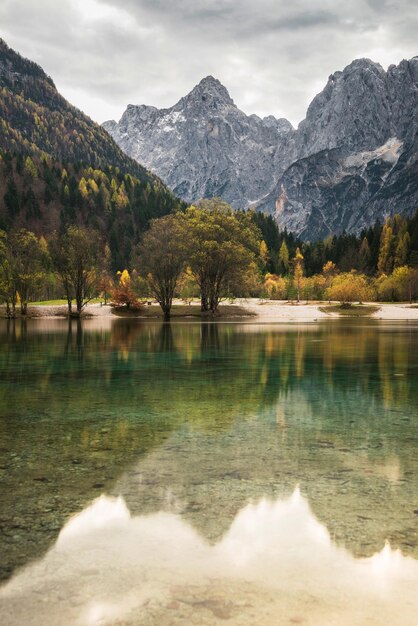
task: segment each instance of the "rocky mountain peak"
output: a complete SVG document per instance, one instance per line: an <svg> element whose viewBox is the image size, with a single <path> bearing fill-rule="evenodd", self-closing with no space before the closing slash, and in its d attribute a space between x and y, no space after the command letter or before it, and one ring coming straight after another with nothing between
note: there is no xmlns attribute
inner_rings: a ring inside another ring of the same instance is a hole
<svg viewBox="0 0 418 626"><path fill-rule="evenodd" d="M379 74L385 74L383 67L379 63L375 62L368 58L363 57L363 58L354 59L350 64L345 67L341 74L346 75L350 74L357 71L370 71Z"/></svg>
<svg viewBox="0 0 418 626"><path fill-rule="evenodd" d="M346 145L354 149L374 148L384 143L392 133L390 106L388 102L387 75L382 67L369 59L362 58L355 60L343 69L331 75L325 87L313 100L308 108L306 117L299 126L302 155L318 151Z"/></svg>
<svg viewBox="0 0 418 626"><path fill-rule="evenodd" d="M189 94L180 100L177 106L183 107L190 103L197 106L205 108L224 106L235 106L234 103L227 90L219 80L210 75L208 75L199 82L192 90Z"/></svg>
<svg viewBox="0 0 418 626"><path fill-rule="evenodd" d="M281 227L287 227L307 238L321 236L345 227L349 231L373 222L382 210L412 211L418 201L418 192L414 188L415 138L418 122L418 57L386 70L368 58L359 58L330 76L324 88L311 102L306 117L295 131L287 120L246 114L236 106L222 82L208 75L174 106L166 109L150 107L128 107L119 123L109 123L104 126L127 153L157 173L183 200L194 201L203 197L220 196L238 209L250 206L274 214ZM408 200L398 197L401 177L408 181ZM362 213L379 192L379 200L374 200L370 212Z"/></svg>
<svg viewBox="0 0 418 626"><path fill-rule="evenodd" d="M288 133L293 130L294 130L292 125L287 119L283 118L276 118L272 115L264 117L262 121L264 126L268 127L275 128L279 134L283 134Z"/></svg>

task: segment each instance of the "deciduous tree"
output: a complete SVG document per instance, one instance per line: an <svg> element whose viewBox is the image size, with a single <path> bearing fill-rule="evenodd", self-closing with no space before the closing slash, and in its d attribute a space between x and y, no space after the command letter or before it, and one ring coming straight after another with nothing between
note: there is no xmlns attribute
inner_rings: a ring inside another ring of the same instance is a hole
<svg viewBox="0 0 418 626"><path fill-rule="evenodd" d="M8 236L4 231L0 231L0 300L6 303L6 313L7 317L14 318L16 313L16 298L17 292L16 283L15 260L12 253Z"/></svg>
<svg viewBox="0 0 418 626"><path fill-rule="evenodd" d="M199 204L199 207L192 206L187 209L185 214L187 233L187 251L188 263L200 288L201 294L201 310L216 313L221 300L237 291L240 284L248 274L249 269L255 261L260 247L260 234L252 218L251 214L233 211L227 204L216 199Z"/></svg>
<svg viewBox="0 0 418 626"><path fill-rule="evenodd" d="M34 293L41 285L45 275L46 254L34 233L24 229L9 234L9 244L14 261L13 263L16 289L19 295L22 316L26 314L28 302L34 295Z"/></svg>
<svg viewBox="0 0 418 626"><path fill-rule="evenodd" d="M287 274L289 270L289 253L287 245L285 240L283 239L279 252L279 264L280 270L283 274Z"/></svg>
<svg viewBox="0 0 418 626"><path fill-rule="evenodd" d="M373 290L368 281L366 276L353 271L335 276L330 287L327 290L327 295L330 300L336 300L341 302L341 304L349 304L356 301L361 302L373 299L374 295Z"/></svg>
<svg viewBox="0 0 418 626"><path fill-rule="evenodd" d="M393 253L394 239L392 226L392 222L389 218L385 223L382 229L378 262L378 270L380 274L390 274L392 271L394 263Z"/></svg>
<svg viewBox="0 0 418 626"><path fill-rule="evenodd" d="M302 285L302 282L304 274L304 269L303 264L304 258L298 246L296 250L295 256L293 260L293 277L297 295L297 302L300 302L300 293Z"/></svg>
<svg viewBox="0 0 418 626"><path fill-rule="evenodd" d="M177 284L185 266L186 256L186 234L184 213L168 215L152 221L149 229L144 235L139 247L139 254L140 272L146 279L151 293L159 303L163 312L165 320L169 320L172 306L173 299Z"/></svg>
<svg viewBox="0 0 418 626"><path fill-rule="evenodd" d="M132 285L132 278L127 269L124 269L122 272L118 271L118 278L117 285L112 288L111 291L112 304L119 306L126 306L127 309L137 309L141 306Z"/></svg>
<svg viewBox="0 0 418 626"><path fill-rule="evenodd" d="M98 233L91 229L70 225L62 235L52 237L49 246L53 266L61 281L66 294L69 314L72 315L72 298L76 300L76 310L75 315L79 317L89 301L97 295L97 286L102 270L103 263L105 258L104 249Z"/></svg>

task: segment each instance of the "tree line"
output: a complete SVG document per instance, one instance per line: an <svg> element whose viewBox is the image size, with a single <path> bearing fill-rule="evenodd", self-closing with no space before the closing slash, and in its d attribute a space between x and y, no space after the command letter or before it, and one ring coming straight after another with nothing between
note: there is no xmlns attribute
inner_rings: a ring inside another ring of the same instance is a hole
<svg viewBox="0 0 418 626"><path fill-rule="evenodd" d="M220 199L212 199L150 221L149 227L132 249L129 265L114 272L109 244L101 232L91 227L71 225L46 237L38 237L31 231L23 229L0 231L0 300L5 303L7 316L14 317L18 306L25 316L29 301L65 297L69 314L79 316L89 301L99 296L117 306L132 308L141 306L141 300L152 298L159 303L165 318L169 320L174 297L179 297L186 301L199 297L201 312L215 315L222 299L251 296L276 299L307 300L337 300L343 303L373 300L415 300L418 296L418 270L414 265L414 245L418 214L409 220L398 216L386 220L383 226L374 226L369 232L380 233L377 254L372 252L366 235L356 238L351 235L349 240L359 245L355 267L339 266L326 252L335 251L345 236L337 236L325 242L309 243L300 242L292 235L272 227L271 218L248 211L235 211ZM312 273L311 259L315 250L325 250L320 271ZM376 268L372 272L374 253ZM272 267L277 267L277 272L270 271ZM276 250L271 248L273 239Z"/></svg>
<svg viewBox="0 0 418 626"><path fill-rule="evenodd" d="M353 269L370 276L380 273L391 273L395 266L404 264L418 267L418 211L410 218L397 215L382 222L377 222L372 226L358 234L339 233L321 240L311 242L302 240L285 230L280 231L273 217L260 213L255 213L254 218L262 233L262 237L266 245L265 271L274 274L285 275L289 272L286 262L286 248L290 259L294 257L298 247L304 256L305 273L308 277L320 273L326 262L333 261L343 273ZM381 254L383 242L386 251L384 255ZM278 255L282 247L284 256Z"/></svg>
<svg viewBox="0 0 418 626"><path fill-rule="evenodd" d="M56 232L46 239L24 229L8 233L0 231L0 299L5 302L7 315L14 317L18 303L22 314L26 315L28 302L44 288L42 284L49 274L56 281L52 290L55 294L60 291L67 301L69 314L79 316L89 301L100 294L107 299L108 295L116 305L124 305L132 308L139 305L139 297L153 297L160 305L166 320L170 317L173 299L183 283L183 290L199 289L202 311L215 314L222 299L229 295L251 293L259 274L257 258L260 241L260 234L249 213L235 212L222 202L204 200L199 208L193 206L152 221L132 255L132 261L135 271L125 269L114 276L111 271L109 246L94 229L70 225L61 233Z"/></svg>

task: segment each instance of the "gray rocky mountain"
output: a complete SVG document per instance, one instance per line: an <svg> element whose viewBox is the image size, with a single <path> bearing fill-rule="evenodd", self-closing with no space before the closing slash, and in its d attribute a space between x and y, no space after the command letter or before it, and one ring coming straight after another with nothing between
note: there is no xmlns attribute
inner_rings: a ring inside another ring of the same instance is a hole
<svg viewBox="0 0 418 626"><path fill-rule="evenodd" d="M247 115L238 109L221 83L212 77L205 78L190 93L169 109L129 105L119 122L106 122L104 126L125 152L157 173L176 193L189 202L204 197L220 196L237 208L250 206L273 214L280 225L308 239L313 239L344 230L355 232L379 219L396 212L411 214L418 206L418 113L418 56L385 70L380 65L367 59L355 60L343 70L330 76L324 89L313 100L304 119L295 131L287 120Z"/></svg>
<svg viewBox="0 0 418 626"><path fill-rule="evenodd" d="M187 201L206 197L221 196L234 206L245 206L264 195L271 189L277 179L275 171L275 153L281 143L282 138L293 131L291 124L286 120L276 119L272 116L262 119L255 115L248 116L237 108L223 85L213 77L207 76L191 92L171 108L163 109L143 105L139 106L129 105L118 124L113 121L105 122L104 126L125 152L158 174L175 193Z"/></svg>

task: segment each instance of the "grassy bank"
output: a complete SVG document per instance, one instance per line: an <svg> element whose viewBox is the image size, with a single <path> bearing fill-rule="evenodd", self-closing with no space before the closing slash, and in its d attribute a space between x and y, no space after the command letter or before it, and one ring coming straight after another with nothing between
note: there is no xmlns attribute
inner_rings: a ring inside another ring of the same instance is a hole
<svg viewBox="0 0 418 626"><path fill-rule="evenodd" d="M332 314L336 313L342 316L357 317L365 317L370 316L380 310L380 307L376 305L348 304L341 304L337 305L332 305L320 306L319 309L321 311L328 314Z"/></svg>

